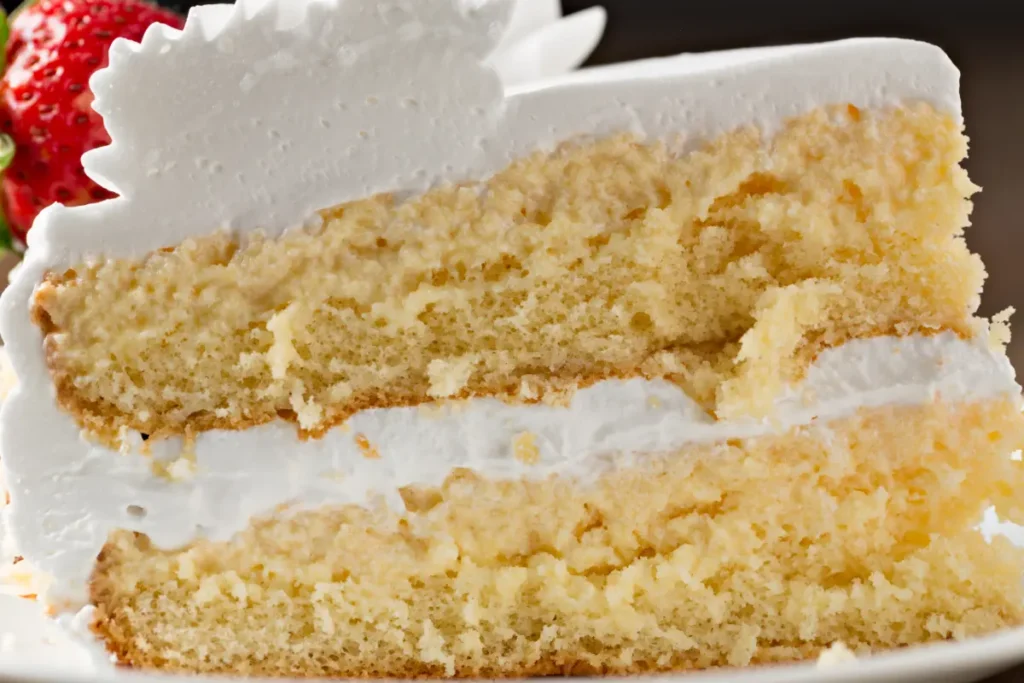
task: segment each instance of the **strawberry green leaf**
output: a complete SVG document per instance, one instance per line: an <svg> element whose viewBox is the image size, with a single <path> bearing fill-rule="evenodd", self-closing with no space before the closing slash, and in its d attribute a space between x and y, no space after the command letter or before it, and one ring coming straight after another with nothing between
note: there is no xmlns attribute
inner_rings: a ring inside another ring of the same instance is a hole
<svg viewBox="0 0 1024 683"><path fill-rule="evenodd" d="M13 238L9 227L1 215L0 218L0 255L7 252L13 252L17 251L15 247Z"/></svg>
<svg viewBox="0 0 1024 683"><path fill-rule="evenodd" d="M6 134L0 134L0 172L6 170L14 159L16 152L16 147L12 138Z"/></svg>
<svg viewBox="0 0 1024 683"><path fill-rule="evenodd" d="M6 47L9 36L9 27L7 13L0 7L0 73L3 73L6 69Z"/></svg>

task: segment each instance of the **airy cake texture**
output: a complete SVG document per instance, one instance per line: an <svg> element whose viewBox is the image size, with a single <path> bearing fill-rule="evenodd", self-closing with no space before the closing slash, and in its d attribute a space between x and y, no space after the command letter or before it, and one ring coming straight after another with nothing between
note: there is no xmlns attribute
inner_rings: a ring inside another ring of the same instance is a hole
<svg viewBox="0 0 1024 683"><path fill-rule="evenodd" d="M870 409L832 423L794 428L787 433L685 448L603 476L594 487L565 479L498 481L467 471L454 473L440 489L404 491L407 513L357 507L325 508L259 520L230 543L199 541L179 550L159 550L140 535L117 531L103 551L92 584L92 600L99 608L94 628L123 664L174 671L300 676L516 676L540 674L632 673L796 660L815 656L838 640L860 652L990 632L1024 622L1023 551L998 536L989 544L975 526L983 510L993 503L1007 519L1024 520L1022 463L1008 455L1024 445L1024 418L1015 399Z"/></svg>
<svg viewBox="0 0 1024 683"><path fill-rule="evenodd" d="M316 436L361 409L415 404L434 399L500 395L509 400L547 400L606 377L668 377L721 417L768 414L779 390L795 379L820 350L857 337L948 330L972 336L984 269L962 240L974 188L959 165L967 144L954 118L922 104L869 113L850 106L818 110L792 120L766 144L754 128L734 131L684 155L672 146L620 136L573 143L522 159L480 185L446 186L406 201L383 195L325 211L323 226L272 239L215 235L158 251L141 260L104 260L50 274L35 296L34 315L46 334L46 351L61 405L89 430L112 442L126 428L158 437L219 428L239 429L281 418L296 421L303 434Z"/></svg>

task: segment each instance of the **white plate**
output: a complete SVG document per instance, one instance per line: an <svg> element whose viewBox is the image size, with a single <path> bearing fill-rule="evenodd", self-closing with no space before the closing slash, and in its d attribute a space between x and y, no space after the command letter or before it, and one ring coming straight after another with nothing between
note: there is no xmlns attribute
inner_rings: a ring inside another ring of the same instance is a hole
<svg viewBox="0 0 1024 683"><path fill-rule="evenodd" d="M959 643L943 643L905 649L824 668L812 663L804 664L643 678L644 683L783 683L971 683L998 672L1024 660L1024 627ZM206 678L152 675L115 670L95 663L88 648L74 641L43 615L35 602L4 595L0 599L0 682L55 683L200 683Z"/></svg>

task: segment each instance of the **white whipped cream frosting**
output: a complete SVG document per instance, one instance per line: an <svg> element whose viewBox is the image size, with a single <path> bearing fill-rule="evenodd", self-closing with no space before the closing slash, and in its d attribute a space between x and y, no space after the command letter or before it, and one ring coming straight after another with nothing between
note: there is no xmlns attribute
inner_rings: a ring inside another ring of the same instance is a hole
<svg viewBox="0 0 1024 683"><path fill-rule="evenodd" d="M602 7L593 7L562 18L561 0L516 0L510 19L499 43L487 58L486 63L497 71L506 87L517 86L562 75L573 70L583 63L597 45L606 25L606 13Z"/></svg>
<svg viewBox="0 0 1024 683"><path fill-rule="evenodd" d="M90 82L113 142L84 158L88 174L121 196L93 206L46 209L30 234L27 258L0 302L0 327L20 383L0 412L0 453L12 500L6 515L22 555L53 578L50 597L81 600L97 553L113 528L147 532L159 546L176 547L200 535L224 540L281 504L364 503L377 494L399 506L396 490L406 484L439 484L454 467L469 467L490 476L594 476L642 452L662 452L692 443L768 433L775 429L849 414L864 406L1019 394L1008 361L981 341L965 342L950 335L854 342L823 354L802 385L780 399L778 423L716 423L672 384L639 380L606 382L577 393L570 407L510 406L490 399L424 409L367 410L319 440L300 442L291 424L271 424L245 432L203 432L195 445L193 458L169 466L177 480L153 476L153 463L177 459L181 444L171 441L153 444L152 453L118 453L85 440L71 417L58 409L44 356L42 334L28 318L32 294L46 272L103 257L133 257L223 228L279 234L327 207L380 192L416 193L439 182L487 176L517 157L575 136L627 131L650 139L685 134L688 146L742 125L757 125L770 134L787 118L829 103L850 103L870 110L921 99L959 118L958 73L939 48L906 40L866 40L688 56L583 72L543 87L504 92L500 38L514 7L509 0L243 0L193 9L182 32L155 24L139 44L115 41L108 66ZM540 456L531 466L514 457L514 440L529 432ZM381 457L368 460L358 441L360 434Z"/></svg>

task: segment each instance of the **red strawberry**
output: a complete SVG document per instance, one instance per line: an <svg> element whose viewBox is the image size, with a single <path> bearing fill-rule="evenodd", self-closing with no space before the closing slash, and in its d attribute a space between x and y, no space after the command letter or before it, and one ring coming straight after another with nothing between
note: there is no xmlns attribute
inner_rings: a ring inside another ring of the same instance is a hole
<svg viewBox="0 0 1024 683"><path fill-rule="evenodd" d="M7 68L0 82L0 132L11 138L0 143L0 165L3 161L5 146L13 142L15 155L4 173L2 186L6 218L13 236L23 242L38 212L53 202L78 205L109 198L113 195L86 177L81 162L82 153L110 142L100 116L93 111L88 81L93 72L106 65L109 46L118 36L140 41L147 27L158 21L180 29L184 21L180 16L141 0L39 0L33 4L30 0L12 19L6 52Z"/></svg>

